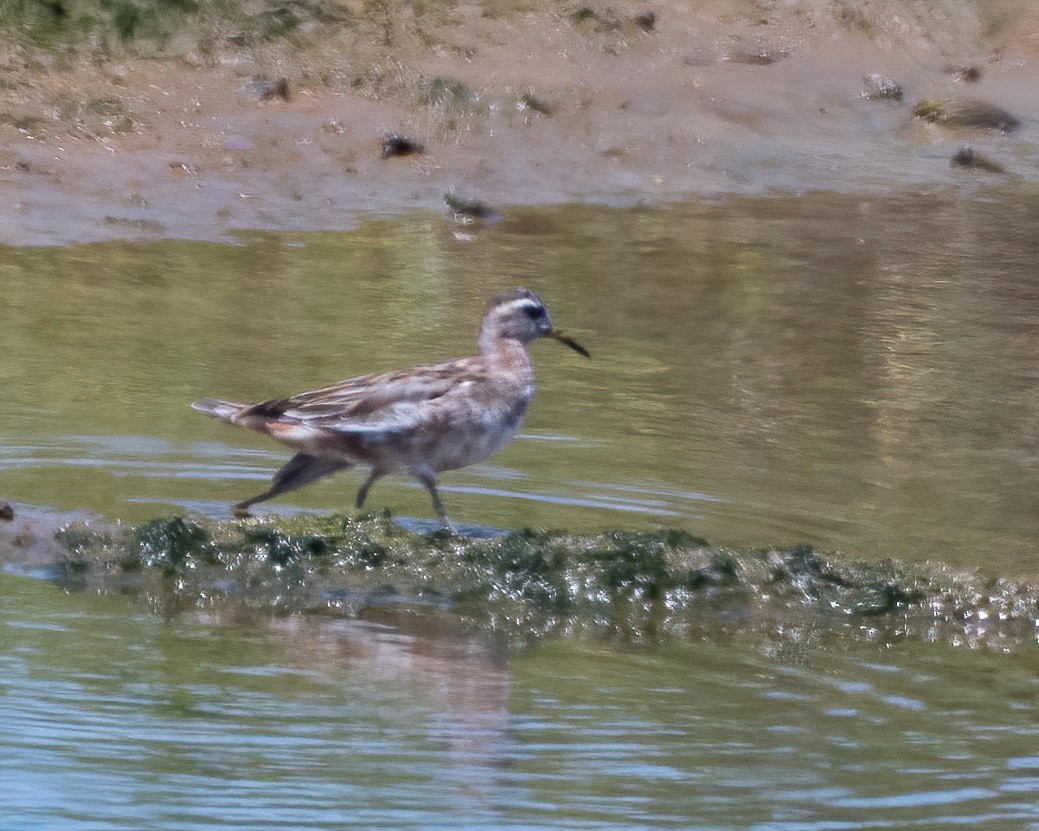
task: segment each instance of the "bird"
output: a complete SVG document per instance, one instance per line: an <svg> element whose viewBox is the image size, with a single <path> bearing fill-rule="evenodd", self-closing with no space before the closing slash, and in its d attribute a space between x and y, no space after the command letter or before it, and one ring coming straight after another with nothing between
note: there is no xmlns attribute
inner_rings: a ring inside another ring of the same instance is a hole
<svg viewBox="0 0 1039 831"><path fill-rule="evenodd" d="M456 533L437 490L437 474L478 463L508 444L521 426L535 391L533 365L527 346L539 338L554 338L585 357L592 357L582 345L553 327L548 310L538 293L519 287L494 297L488 304L479 330L477 355L435 364L350 378L322 388L247 405L211 398L190 404L193 409L223 422L260 432L297 450L295 455L275 473L269 489L234 505L236 515L247 516L250 507L327 476L362 464L371 468L357 495L354 509L361 510L375 481L390 473L408 473L429 492L434 510L447 532Z"/></svg>

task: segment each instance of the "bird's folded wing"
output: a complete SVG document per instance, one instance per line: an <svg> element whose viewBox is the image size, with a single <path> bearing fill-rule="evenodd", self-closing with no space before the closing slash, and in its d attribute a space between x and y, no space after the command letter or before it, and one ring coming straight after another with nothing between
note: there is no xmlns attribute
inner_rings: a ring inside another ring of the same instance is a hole
<svg viewBox="0 0 1039 831"><path fill-rule="evenodd" d="M447 395L462 385L482 378L482 367L469 358L445 364L357 377L320 389L301 393L287 398L270 400L253 405L244 414L258 416L344 432L360 433L393 431L407 429L422 417L423 404Z"/></svg>

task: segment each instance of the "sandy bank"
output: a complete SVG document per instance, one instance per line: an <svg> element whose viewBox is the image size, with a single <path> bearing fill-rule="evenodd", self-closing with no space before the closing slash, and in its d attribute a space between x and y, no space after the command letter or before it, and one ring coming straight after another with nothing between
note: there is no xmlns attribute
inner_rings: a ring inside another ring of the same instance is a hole
<svg viewBox="0 0 1039 831"><path fill-rule="evenodd" d="M332 19L306 20L282 38L242 47L228 32L163 50L122 49L101 60L86 49L66 60L9 44L5 56L7 84L0 92L0 197L7 206L0 220L0 242L11 245L54 244L115 238L221 239L238 229L309 230L349 228L361 214L444 209L444 193L458 192L497 206L582 200L613 204L812 189L883 190L990 182L1032 183L1039 172L1039 86L1034 83L1039 40L1039 13L1024 3L1000 3L998 19L984 19L966 2L954 13L922 4L856 3L858 17L842 15L833 3L738 4L722 3L573 6L445 4L426 10L395 4L336 4ZM978 100L1004 108L1021 121L1015 131L927 122L911 113L922 98ZM955 151L968 144L1006 169L1007 175L949 165ZM383 159L382 139L393 131L415 138L427 147L420 155ZM876 71L902 87L903 98L869 99L863 75Z"/></svg>

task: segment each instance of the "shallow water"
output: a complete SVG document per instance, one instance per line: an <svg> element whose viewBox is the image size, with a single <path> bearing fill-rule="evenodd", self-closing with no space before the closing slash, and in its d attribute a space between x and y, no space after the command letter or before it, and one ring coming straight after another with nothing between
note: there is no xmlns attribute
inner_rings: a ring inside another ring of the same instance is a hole
<svg viewBox="0 0 1039 831"><path fill-rule="evenodd" d="M487 228L462 228L427 214L369 223L349 234L243 235L232 245L172 242L7 250L2 265L4 303L0 308L0 494L15 501L136 521L184 510L226 517L230 503L258 491L288 454L264 439L208 421L186 406L207 394L253 401L325 384L354 374L469 354L485 299L503 288L525 284L543 292L558 324L595 354L589 362L551 342L533 345L540 387L522 437L484 465L443 476L444 501L459 522L504 527L547 525L575 529L678 526L727 545L807 542L859 556L933 557L1005 573L1035 574L1039 528L1039 296L1034 269L1039 195L1009 186L1001 191L941 191L880 199L819 194L680 205L667 209L515 209ZM269 510L340 509L350 505L362 474L348 473L273 502ZM370 502L413 520L431 517L427 494L411 481L389 479L374 488Z"/></svg>
<svg viewBox="0 0 1039 831"><path fill-rule="evenodd" d="M632 210L581 208L506 211L501 223L473 230L427 214L366 224L354 233L242 237L233 245L170 243L5 250L0 328L0 490L24 517L32 506L138 521L183 510L226 517L229 503L260 489L286 453L190 412L187 402L211 394L255 400L359 373L467 353L486 297L518 283L543 291L558 323L594 352L589 362L550 342L534 345L540 387L523 436L486 464L444 476L444 497L457 521L494 526L681 527L728 545L807 541L857 555L943 560L1035 576L1039 519L1039 293L1034 273L1037 194L977 192L876 199L816 195ZM356 619L149 610L133 597L64 592L45 580L0 574L0 826L47 831L233 828L702 828L706 829L1039 828L1035 648L1004 655L918 639L885 644L829 640L818 630L634 646L548 642L518 653L463 632L443 613L368 608ZM327 510L349 504L361 476L346 474L272 504L272 511ZM430 517L426 493L404 481L384 481L371 496L411 523Z"/></svg>
<svg viewBox="0 0 1039 831"><path fill-rule="evenodd" d="M1005 828L1039 828L1039 731L1035 718L1039 697L1034 654L1001 655L920 643L831 649L824 644L713 642L629 649L560 643L510 656L437 620L375 611L359 620L193 616L164 619L119 596L66 595L45 581L0 574L0 813L5 828L73 831L160 828L170 831L222 828L714 829Z"/></svg>

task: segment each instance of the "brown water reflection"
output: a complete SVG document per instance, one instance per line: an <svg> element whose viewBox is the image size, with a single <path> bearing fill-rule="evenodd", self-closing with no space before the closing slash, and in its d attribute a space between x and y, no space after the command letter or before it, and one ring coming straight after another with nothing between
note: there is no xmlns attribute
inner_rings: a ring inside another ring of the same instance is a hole
<svg viewBox="0 0 1039 831"><path fill-rule="evenodd" d="M665 210L574 207L506 211L501 223L465 235L437 215L369 223L353 233L243 237L237 245L171 243L9 250L1 267L6 301L1 310L0 490L10 499L139 520L182 507L220 515L286 458L277 448L198 418L184 405L206 393L251 399L294 391L359 373L469 353L485 298L505 287L525 284L544 293L557 322L594 352L592 363L550 345L534 346L540 387L523 437L485 465L445 477L445 501L459 520L502 526L681 526L720 542L745 545L806 541L867 556L931 557L1011 572L1035 572L1039 531L1039 282L1034 278L1039 195L1011 191L935 192L882 199L822 194L679 205ZM347 475L292 495L291 504L325 510L348 505L359 478ZM427 517L425 494L401 480L379 485L372 498L406 516Z"/></svg>

